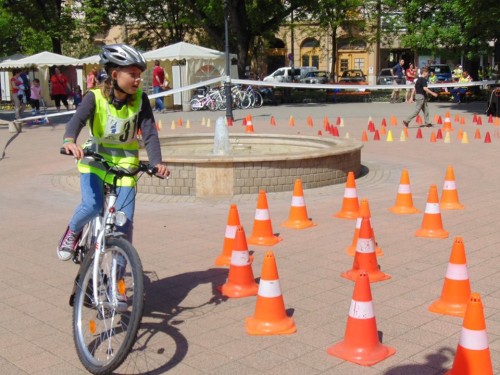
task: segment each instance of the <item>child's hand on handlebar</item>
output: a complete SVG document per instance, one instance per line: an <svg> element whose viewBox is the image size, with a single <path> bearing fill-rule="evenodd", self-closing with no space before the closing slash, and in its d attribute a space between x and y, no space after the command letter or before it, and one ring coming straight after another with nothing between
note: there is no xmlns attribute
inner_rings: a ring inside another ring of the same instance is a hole
<svg viewBox="0 0 500 375"><path fill-rule="evenodd" d="M163 178L168 178L170 174L170 172L167 167L166 165L160 163L155 166L156 170L157 168L156 176Z"/></svg>
<svg viewBox="0 0 500 375"><path fill-rule="evenodd" d="M84 152L81 146L73 142L65 142L67 143L63 143L63 147L66 152L66 154L70 155L71 154L73 155L75 159L79 160L83 158L84 156Z"/></svg>

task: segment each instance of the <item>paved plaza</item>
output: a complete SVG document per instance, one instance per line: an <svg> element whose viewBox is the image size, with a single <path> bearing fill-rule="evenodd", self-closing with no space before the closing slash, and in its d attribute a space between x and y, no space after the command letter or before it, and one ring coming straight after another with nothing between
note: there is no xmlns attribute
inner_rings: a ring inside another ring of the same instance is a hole
<svg viewBox="0 0 500 375"><path fill-rule="evenodd" d="M254 314L256 298L226 299L215 288L225 282L228 268L214 266L215 258L221 253L230 204L237 204L240 219L248 238L252 231L257 195L245 195L223 198L204 198L139 194L137 200L134 243L141 256L146 277L146 303L143 321L133 352L117 374L289 374L438 375L451 368L464 319L428 312L428 306L440 296L453 242L458 235L464 240L471 288L482 296L492 362L495 373L500 371L500 213L499 183L500 128L487 122L484 101L466 104L430 103L431 119L450 111L453 127L448 144L442 139L430 143L431 133L439 128L422 128L422 138L416 138L418 128L411 123L407 141L400 141L404 117L414 109L412 104L364 103L282 105L235 111L235 123L229 133L243 133L242 118L251 113L256 133L317 135L319 130L329 138L323 127L325 115L332 124L341 116L340 137L361 138L371 116L377 130L385 117L394 142L387 142L384 134L378 142L370 131L361 153L364 173L356 179L357 197L368 199L375 237L384 255L377 258L382 271L393 277L371 285L377 327L383 344L396 348L395 355L367 368L327 355L327 348L343 339L354 285L339 274L352 268L354 259L345 252L352 241L356 221L332 217L342 206L344 184L303 191L308 213L317 226L299 231L279 226L289 215L292 192L268 193L267 198L274 232L278 232L284 240L273 247L286 309L298 328L296 334L277 336L248 336L244 320ZM68 115L51 120L51 125L28 125L8 147L0 166L0 374L86 374L76 355L71 330L72 310L67 303L78 266L58 260L54 249L80 197L73 160L58 154ZM416 237L415 232L421 225L430 186L436 184L440 197L448 165L453 165L460 202L466 207L462 210L441 210L443 226L450 234L445 240ZM159 114L161 136L213 132L215 121L223 112L178 112ZM394 205L403 167L409 171L414 204L423 213L397 216L387 209ZM255 259L252 266L255 277L260 277L264 253L271 248L249 245ZM5 125L0 127L0 151L12 135ZM468 144L456 140L460 128L468 134ZM474 113L481 115L482 125L472 123ZM1 119L12 119L12 113L0 113ZM466 121L462 126L454 121L456 115ZM392 114L397 120L397 126L389 124ZM313 126L307 125L307 117L312 116ZM276 127L270 124L271 115L276 119ZM295 126L289 126L290 116L294 117ZM483 142L489 131L491 143ZM184 126L176 126L180 118Z"/></svg>

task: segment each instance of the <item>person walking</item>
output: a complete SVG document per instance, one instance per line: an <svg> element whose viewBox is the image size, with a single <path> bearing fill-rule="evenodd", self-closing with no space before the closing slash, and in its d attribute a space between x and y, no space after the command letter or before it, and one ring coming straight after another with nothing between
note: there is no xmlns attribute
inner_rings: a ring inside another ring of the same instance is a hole
<svg viewBox="0 0 500 375"><path fill-rule="evenodd" d="M153 94L161 93L164 89L165 73L164 69L160 65L160 60L154 60L153 79L152 83L153 89ZM165 108L164 107L163 97L156 97L155 100L155 105L154 110L159 112L163 112Z"/></svg>
<svg viewBox="0 0 500 375"><path fill-rule="evenodd" d="M148 97L139 87L142 81L141 75L146 68L146 62L143 56L134 48L124 44L103 45L100 57L106 71L106 78L101 85L87 92L78 108L66 127L62 146L67 154L72 154L78 161L82 201L75 211L64 234L57 247L60 260L70 260L81 231L87 222L98 215L103 205L104 187L103 181L113 181L113 174L108 174L103 166L89 158L84 158L84 150L76 141L83 127L89 125L90 139L82 146L99 152L110 164L133 170L139 163L139 150L138 133L142 132L142 137L150 164L157 168L157 176L168 177L170 172L162 160L162 154L154 117ZM128 220L120 229L126 236L132 243L133 221L135 206L136 178L124 178L120 180L116 205L126 214Z"/></svg>
<svg viewBox="0 0 500 375"><path fill-rule="evenodd" d="M424 115L424 120L425 122L423 126L429 127L433 126L430 119L427 102L427 94L437 97L438 94L429 89L427 79L429 73L428 68L423 68L421 72L421 77L417 78L412 94L411 99L416 101L415 109L411 115L405 120L403 120L403 124L408 127L410 122L418 115L421 110Z"/></svg>
<svg viewBox="0 0 500 375"><path fill-rule="evenodd" d="M395 76L394 82L397 86L404 83L405 72L404 67L404 59L400 59L399 63L395 65L391 69L391 71L394 78ZM400 99L400 89L395 89L392 91L390 103L398 103Z"/></svg>

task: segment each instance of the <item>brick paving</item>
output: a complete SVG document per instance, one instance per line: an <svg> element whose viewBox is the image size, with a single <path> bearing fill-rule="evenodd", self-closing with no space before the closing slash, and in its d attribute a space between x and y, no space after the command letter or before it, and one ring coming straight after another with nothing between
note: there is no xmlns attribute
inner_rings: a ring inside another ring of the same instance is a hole
<svg viewBox="0 0 500 375"><path fill-rule="evenodd" d="M339 274L351 268L353 259L344 250L351 244L355 221L332 218L341 206L345 186L340 185L304 190L308 214L319 225L309 229L297 231L281 227L280 223L288 218L291 192L269 193L267 197L274 231L279 232L284 240L274 247L285 305L297 325L297 334L282 336L256 337L246 335L244 320L254 312L256 298L228 299L221 297L214 288L225 281L228 269L214 266L214 261L221 251L230 203L237 203L241 222L248 236L252 230L257 195L250 194L216 199L138 194L134 242L140 252L146 275L146 307L142 326L134 350L117 373L138 374L343 374L428 375L443 374L452 365L463 319L428 312L427 308L440 294L454 237L464 238L471 288L482 295L493 368L500 370L500 303L498 185L498 158L500 141L497 129L484 117L485 102L462 105L431 103L431 118L437 113L465 116L469 144L457 142L458 125L454 122L449 143L429 141L432 128L423 128L423 139L416 139L417 128L410 128L408 141L399 141L403 119L412 109L411 105L379 103L311 104L287 105L235 112L236 123L229 132L243 132L241 118L252 113L255 132L314 135L321 129L325 115L333 123L339 115L345 120L339 134L360 139L371 115L377 129L385 117L394 138L394 142L374 141L372 132L362 151L362 164L367 172L356 180L358 196L369 200L374 231L385 256L377 258L382 270L391 275L391 279L371 285L377 325L384 344L397 348L395 355L371 367L364 367L329 356L325 349L343 338L354 284ZM52 125L26 127L7 149L6 158L0 162L0 374L86 374L77 357L71 333L72 311L67 302L77 268L73 264L57 261L55 246L79 198L78 179L71 159L60 156L58 150L63 132L63 117L52 121ZM460 200L465 210L441 211L444 228L451 233L448 239L415 238L414 233L421 225L423 214L400 216L387 211L395 202L402 167L409 170L414 205L424 212L429 185L436 184L441 195L447 165L453 165ZM158 117L162 122L161 135L213 132L216 117L224 113L171 112ZM259 278L265 247L249 246L254 255L253 272ZM11 135L6 126L0 126L0 149ZM482 116L482 126L471 123L474 112ZM203 117L211 119L212 128L201 126ZM171 123L183 119L184 126L171 129ZM397 116L398 126L390 126L390 115ZM492 143L484 143L486 131L490 132ZM314 119L313 128L306 124L309 114ZM275 116L277 127L270 126L270 115ZM473 139L477 128L481 131L481 139ZM12 118L11 113L0 113L2 119ZM288 126L291 114L296 122L294 127ZM185 129L188 119L192 129Z"/></svg>

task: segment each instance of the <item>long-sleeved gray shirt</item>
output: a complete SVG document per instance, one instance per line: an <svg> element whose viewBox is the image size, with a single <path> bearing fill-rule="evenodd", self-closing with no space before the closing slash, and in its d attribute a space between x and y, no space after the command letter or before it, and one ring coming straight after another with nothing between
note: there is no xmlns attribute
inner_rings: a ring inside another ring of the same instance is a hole
<svg viewBox="0 0 500 375"><path fill-rule="evenodd" d="M142 92L142 104L139 115L138 126L142 134L142 138L144 142L150 164L154 166L162 162L161 149L154 117L150 103L146 93ZM82 101L71 120L67 123L64 138L72 138L76 141L81 131L86 125L88 121L93 121L96 106L95 103L95 95L89 90L84 96Z"/></svg>

